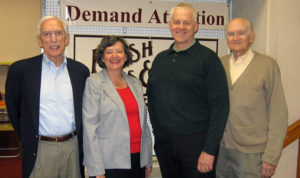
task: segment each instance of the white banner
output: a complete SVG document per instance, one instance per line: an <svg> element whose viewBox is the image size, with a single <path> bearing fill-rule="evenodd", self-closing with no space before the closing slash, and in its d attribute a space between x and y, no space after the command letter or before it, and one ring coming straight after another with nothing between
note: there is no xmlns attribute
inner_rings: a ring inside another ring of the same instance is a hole
<svg viewBox="0 0 300 178"><path fill-rule="evenodd" d="M170 17L170 9L180 2L161 1L149 0L150 1L140 0L61 0L61 10L62 18L68 21L69 25L82 26L105 26L114 27L118 26L125 27L139 27L162 28L167 28ZM224 25L229 21L229 6L225 3L216 3L193 2L189 3L197 10L197 19L202 29L224 29Z"/></svg>
<svg viewBox="0 0 300 178"><path fill-rule="evenodd" d="M125 36L123 37L128 42L129 48L133 55L133 64L128 67L124 69L125 72L138 78L142 82L144 93L145 91L148 78L148 70L150 69L155 56L161 51L166 49L175 41L171 38L164 38L156 37L158 38L135 37L131 37ZM103 36L89 35L74 35L74 55L75 60L81 61L83 63L88 67L92 73L100 71L102 69L98 65L93 56L93 50L97 48ZM206 46L213 50L213 51L218 52L218 45L219 41L216 39L197 39L201 44Z"/></svg>

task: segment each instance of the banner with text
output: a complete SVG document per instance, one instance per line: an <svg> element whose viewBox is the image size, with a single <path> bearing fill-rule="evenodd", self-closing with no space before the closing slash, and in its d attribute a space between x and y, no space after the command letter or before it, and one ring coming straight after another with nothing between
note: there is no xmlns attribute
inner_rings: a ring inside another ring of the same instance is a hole
<svg viewBox="0 0 300 178"><path fill-rule="evenodd" d="M124 36L124 39L128 42L129 48L133 56L133 64L123 70L130 75L134 76L140 80L143 86L144 94L148 78L148 72L151 67L154 58L161 50L166 49L173 43L173 38L152 37L154 38L140 37L134 37ZM102 69L97 64L98 59L94 57L94 50L96 49L103 37L104 36L90 35L74 35L74 53L73 55L76 60L80 61L88 67L92 73L98 72ZM195 39L200 43L208 47L217 53L218 53L218 39Z"/></svg>
<svg viewBox="0 0 300 178"><path fill-rule="evenodd" d="M117 26L136 27L168 28L168 24L167 24L170 19L170 9L180 2L161 1L129 0L88 0L61 0L61 10L62 18L68 21L68 25L83 26L102 26L117 27ZM188 2L197 10L197 19L201 29L224 29L224 25L229 21L229 7L226 3Z"/></svg>

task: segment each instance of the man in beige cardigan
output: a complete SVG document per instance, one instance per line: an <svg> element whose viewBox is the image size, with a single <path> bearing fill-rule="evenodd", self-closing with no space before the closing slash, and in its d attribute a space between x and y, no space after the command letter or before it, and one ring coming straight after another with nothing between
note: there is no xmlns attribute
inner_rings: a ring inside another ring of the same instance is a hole
<svg viewBox="0 0 300 178"><path fill-rule="evenodd" d="M266 178L271 177L274 173L282 151L282 146L285 136L287 127L288 113L280 75L280 70L275 60L270 57L257 53L250 48L254 40L254 33L251 24L248 20L240 18L235 18L226 26L226 35L228 46L232 53L221 58L223 64L226 72L229 90L230 100L230 112L221 144L217 168L217 178Z"/></svg>

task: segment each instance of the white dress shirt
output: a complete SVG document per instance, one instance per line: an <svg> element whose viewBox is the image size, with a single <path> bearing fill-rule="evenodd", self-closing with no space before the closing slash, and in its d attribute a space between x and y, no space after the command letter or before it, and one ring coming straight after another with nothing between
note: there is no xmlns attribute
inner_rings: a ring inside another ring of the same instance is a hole
<svg viewBox="0 0 300 178"><path fill-rule="evenodd" d="M254 53L250 47L249 50L242 56L238 57L238 59L235 59L233 55L231 57L229 61L230 66L230 74L232 85L235 83L245 70L253 58L254 54Z"/></svg>
<svg viewBox="0 0 300 178"><path fill-rule="evenodd" d="M65 135L70 133L76 129L75 122L74 108L73 99L73 92L71 83L67 67L67 61L65 56L62 64L58 67L51 61L48 58L45 54L43 55L42 68L41 82L40 99L39 122L39 134L45 136L58 136Z"/></svg>

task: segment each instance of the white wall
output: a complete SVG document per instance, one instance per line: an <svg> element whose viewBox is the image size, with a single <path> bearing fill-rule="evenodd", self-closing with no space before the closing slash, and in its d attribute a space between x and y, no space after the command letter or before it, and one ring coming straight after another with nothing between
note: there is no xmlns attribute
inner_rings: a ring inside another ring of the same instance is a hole
<svg viewBox="0 0 300 178"><path fill-rule="evenodd" d="M284 87L289 110L289 124L293 123L300 118L300 72L299 68L300 64L300 20L300 0L269 0L269 17L270 25L268 35L269 43L267 48L270 55L276 58L281 69L283 83ZM298 146L297 142L289 146L283 151L281 160L278 166L277 173L273 178L292 178L296 177L297 155Z"/></svg>
<svg viewBox="0 0 300 178"><path fill-rule="evenodd" d="M277 61L281 70L282 78L289 111L289 124L293 123L300 118L300 72L299 68L300 64L300 5L300 1L298 0L233 0L233 17L243 17L249 19L253 24L256 34L256 38L252 48L256 50L274 57ZM296 177L297 156L298 144L299 143L295 142L283 150L282 155L277 168L276 173L272 178L292 178Z"/></svg>

